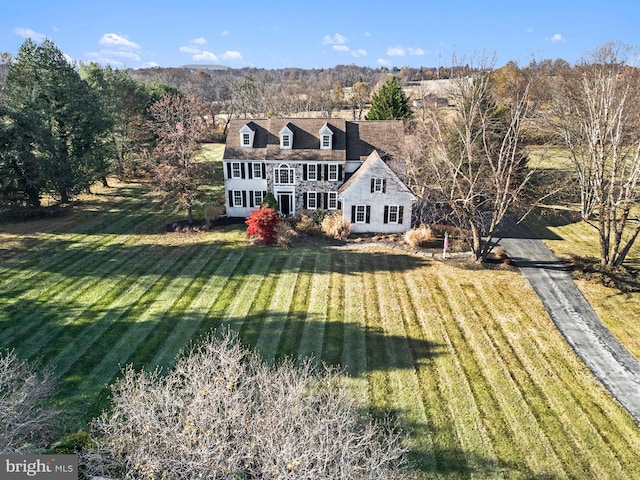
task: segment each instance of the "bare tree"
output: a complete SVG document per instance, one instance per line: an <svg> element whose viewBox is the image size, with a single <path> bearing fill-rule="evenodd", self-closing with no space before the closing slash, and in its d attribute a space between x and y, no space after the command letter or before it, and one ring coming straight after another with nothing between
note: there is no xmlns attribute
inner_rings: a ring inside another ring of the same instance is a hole
<svg viewBox="0 0 640 480"><path fill-rule="evenodd" d="M198 171L195 164L194 155L200 148L200 142L206 135L209 128L207 120L210 112L206 105L198 96L168 95L152 105L150 109L152 118L151 127L158 139L153 155L154 180L157 187L165 196L165 202L178 204L186 209L188 221L192 221L192 208L199 184Z"/></svg>
<svg viewBox="0 0 640 480"><path fill-rule="evenodd" d="M431 205L444 206L443 211L459 226L470 231L469 244L477 259L485 261L493 245L492 240L498 226L508 213L512 212L523 194L535 170L535 165L528 165L528 160L523 151L525 136L525 120L531 116L533 107L528 99L532 78L523 75L513 76L514 81L509 87L510 99L499 104L494 91L490 65L484 62L474 75L458 77L452 81L449 97L455 99L455 108L436 108L428 111L424 122L418 126L416 135L410 137L405 154L408 159L407 172L416 192Z"/></svg>
<svg viewBox="0 0 640 480"><path fill-rule="evenodd" d="M0 356L0 453L11 453L18 450L25 451L38 447L43 447L52 428L52 423L56 413L43 407L43 402L50 397L54 390L54 383L52 373L48 371L43 372L39 375L29 364L17 358L13 351L1 351Z"/></svg>
<svg viewBox="0 0 640 480"><path fill-rule="evenodd" d="M113 386L113 407L94 422L92 432L99 448L83 456L89 474L113 476L116 471L128 471L128 478L157 478L190 479L196 478L325 479L351 478L368 479L394 479L409 478L400 438L395 430L386 430L369 421L362 424L358 406L352 401L340 376L333 370L318 371L307 361L296 367L290 360L272 367L240 345L236 334L226 333L220 338L209 337L201 345L182 357L168 374L137 372L131 367L126 367L122 381Z"/></svg>
<svg viewBox="0 0 640 480"><path fill-rule="evenodd" d="M637 67L627 63L633 58L631 49L623 44L607 43L592 53L589 57L560 79L554 102L554 114L558 132L569 151L576 171L580 188L582 219L598 231L600 264L605 268L621 265L640 232L640 218L631 212L640 197L640 115L637 107L640 100L640 77ZM633 230L626 236L626 230ZM635 220L635 227L630 223Z"/></svg>

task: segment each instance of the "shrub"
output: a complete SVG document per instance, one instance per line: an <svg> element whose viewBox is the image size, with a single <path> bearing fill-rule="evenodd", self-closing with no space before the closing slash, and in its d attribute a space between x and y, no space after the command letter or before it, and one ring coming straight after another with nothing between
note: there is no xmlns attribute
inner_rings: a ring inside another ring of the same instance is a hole
<svg viewBox="0 0 640 480"><path fill-rule="evenodd" d="M43 408L42 403L50 397L54 390L53 373L46 371L38 375L34 369L27 363L18 359L12 351L0 351L0 453L27 452L45 444L48 439L51 429L51 424L56 415L53 411Z"/></svg>
<svg viewBox="0 0 640 480"><path fill-rule="evenodd" d="M131 366L124 368L122 380L112 387L113 398L111 410L102 414L92 425L93 439L97 442L95 451L85 453L83 460L90 475L115 476L127 471L127 478L153 478L192 479L196 478L315 479L361 478L396 479L409 477L400 435L393 426L383 427L361 416L362 409L351 399L344 381L335 369L313 367L311 360L295 365L290 359L273 367L240 345L236 335L228 332L218 338L209 335L201 345L182 356L168 373L137 371Z"/></svg>
<svg viewBox="0 0 640 480"><path fill-rule="evenodd" d="M288 219L293 229L302 234L309 235L320 235L322 232L321 228L316 219L313 211L303 210Z"/></svg>
<svg viewBox="0 0 640 480"><path fill-rule="evenodd" d="M342 211L335 211L325 216L322 222L322 231L328 236L332 238L343 240L347 238L351 232L351 223L349 220L342 218Z"/></svg>
<svg viewBox="0 0 640 480"><path fill-rule="evenodd" d="M225 215L226 211L224 206L220 205L208 205L204 207L204 218L207 223L214 221Z"/></svg>
<svg viewBox="0 0 640 480"><path fill-rule="evenodd" d="M278 211L279 207L278 201L276 199L274 195L270 192L268 192L263 199L261 206L261 208L270 208L276 211Z"/></svg>
<svg viewBox="0 0 640 480"><path fill-rule="evenodd" d="M287 247L291 246L293 239L297 234L291 227L288 222L281 221L276 225L275 232L275 245L282 247Z"/></svg>
<svg viewBox="0 0 640 480"><path fill-rule="evenodd" d="M245 223L248 225L247 234L250 236L257 236L261 244L272 244L275 240L275 230L279 220L276 210L269 208L261 208L251 212Z"/></svg>
<svg viewBox="0 0 640 480"><path fill-rule="evenodd" d="M431 228L425 225L421 225L418 229L412 229L404 233L404 239L407 244L413 248L424 247L430 242L434 240L434 236L432 235Z"/></svg>

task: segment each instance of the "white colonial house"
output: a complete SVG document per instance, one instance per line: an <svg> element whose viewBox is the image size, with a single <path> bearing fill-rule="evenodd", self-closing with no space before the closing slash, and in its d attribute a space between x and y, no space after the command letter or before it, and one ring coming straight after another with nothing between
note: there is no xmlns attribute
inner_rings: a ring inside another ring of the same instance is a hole
<svg viewBox="0 0 640 480"><path fill-rule="evenodd" d="M278 202L280 214L291 215L302 210L341 210L345 218L352 222L352 231L358 233L370 232L381 233L405 232L411 226L411 210L416 198L387 164L392 147L403 135L402 121L372 121L352 122L341 119L304 118L300 119L272 118L268 119L233 119L228 126L226 147L223 158L227 217L247 217L251 211L258 208L267 192L271 192Z"/></svg>

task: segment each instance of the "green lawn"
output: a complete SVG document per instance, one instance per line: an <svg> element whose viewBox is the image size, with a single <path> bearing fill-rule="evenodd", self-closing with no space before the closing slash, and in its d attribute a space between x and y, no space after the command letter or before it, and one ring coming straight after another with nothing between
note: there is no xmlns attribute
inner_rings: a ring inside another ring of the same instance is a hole
<svg viewBox="0 0 640 480"><path fill-rule="evenodd" d="M411 456L424 478L640 478L640 429L573 354L522 277L517 272L468 270L389 250L365 246L266 248L247 246L244 230L238 226L200 234L162 234L162 226L168 219L158 211L146 185L130 183L106 190L85 199L75 214L61 219L0 226L0 347L14 348L18 356L53 364L61 380L57 401L70 431L85 424L109 404L107 385L118 377L121 365L132 362L139 367L170 366L178 351L213 328L225 325L239 331L243 342L258 349L267 359L305 355L346 367L353 394L369 404L373 414L396 414L410 431Z"/></svg>

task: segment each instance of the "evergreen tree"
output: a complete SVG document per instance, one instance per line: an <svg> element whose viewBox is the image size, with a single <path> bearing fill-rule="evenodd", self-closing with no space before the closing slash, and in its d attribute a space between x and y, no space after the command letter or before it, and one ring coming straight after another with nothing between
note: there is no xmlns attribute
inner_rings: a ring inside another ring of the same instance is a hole
<svg viewBox="0 0 640 480"><path fill-rule="evenodd" d="M70 197L89 187L91 183L104 174L102 162L104 154L101 139L110 127L109 119L104 113L95 93L72 66L53 42L46 40L37 46L30 38L21 47L7 74L5 103L9 110L29 117L38 131L42 132L38 154L47 188L64 203L68 202ZM22 130L18 135L30 135L28 131Z"/></svg>
<svg viewBox="0 0 640 480"><path fill-rule="evenodd" d="M377 92L373 94L372 101L372 106L369 112L366 116L366 120L382 120L403 119L411 115L411 111L408 105L408 100L398 84L395 75L383 85Z"/></svg>

